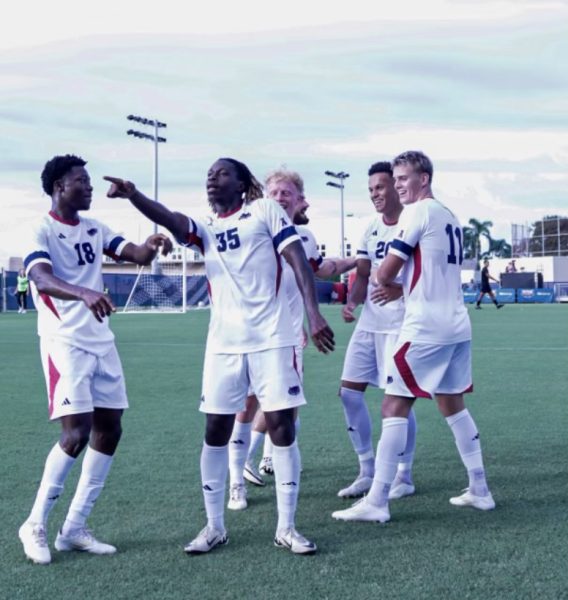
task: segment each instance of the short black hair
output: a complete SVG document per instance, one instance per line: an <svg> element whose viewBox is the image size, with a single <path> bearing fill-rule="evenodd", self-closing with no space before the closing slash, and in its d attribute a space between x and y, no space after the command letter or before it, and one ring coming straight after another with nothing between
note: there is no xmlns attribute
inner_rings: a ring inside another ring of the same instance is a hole
<svg viewBox="0 0 568 600"><path fill-rule="evenodd" d="M368 171L368 175L369 177L375 174L382 173L388 173L392 178L393 174L391 162L385 161L378 161L380 162L373 163L370 167Z"/></svg>
<svg viewBox="0 0 568 600"><path fill-rule="evenodd" d="M49 160L45 165L41 175L42 187L46 194L51 196L53 193L54 183L60 179L74 167L83 167L88 163L79 156L68 154L66 155L58 155Z"/></svg>

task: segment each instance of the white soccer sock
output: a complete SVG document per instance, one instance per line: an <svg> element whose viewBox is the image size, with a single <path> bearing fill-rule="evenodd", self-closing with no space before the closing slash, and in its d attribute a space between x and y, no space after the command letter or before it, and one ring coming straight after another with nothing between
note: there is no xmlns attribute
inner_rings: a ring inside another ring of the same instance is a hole
<svg viewBox="0 0 568 600"><path fill-rule="evenodd" d="M251 440L251 435L252 423L242 423L235 419L232 435L229 441L229 463L230 485L239 484L244 485L244 481L243 472L249 449Z"/></svg>
<svg viewBox="0 0 568 600"><path fill-rule="evenodd" d="M468 410L465 409L445 419L452 430L461 459L468 472L469 480L469 488L472 493L478 496L486 496L489 492L486 481L479 435L475 423Z"/></svg>
<svg viewBox="0 0 568 600"><path fill-rule="evenodd" d="M417 426L415 414L413 409L411 409L408 418L407 441L403 456L399 460L397 471L397 479L410 484L412 483L412 467L414 458L416 441Z"/></svg>
<svg viewBox="0 0 568 600"><path fill-rule="evenodd" d="M64 483L67 476L76 459L64 452L59 443L56 443L48 455L45 464L41 482L32 509L28 518L29 522L46 524L49 513L64 489Z"/></svg>
<svg viewBox="0 0 568 600"><path fill-rule="evenodd" d="M254 462L254 458L259 446L263 442L265 437L265 433L253 430L251 436L251 440L247 458L246 462Z"/></svg>
<svg viewBox="0 0 568 600"><path fill-rule="evenodd" d="M408 424L408 418L393 417L383 419L382 424L382 432L380 440L377 447L377 451L375 463L375 474L371 488L367 496L369 502L377 506L383 506L388 504L388 496L391 485L396 475L399 459L404 450L406 443Z"/></svg>
<svg viewBox="0 0 568 600"><path fill-rule="evenodd" d="M263 457L267 457L272 458L273 454L273 444L270 435L266 435L264 440Z"/></svg>
<svg viewBox="0 0 568 600"><path fill-rule="evenodd" d="M201 469L202 487L204 500L208 522L208 526L213 527L221 531L225 531L224 520L225 486L228 468L228 445L218 447L208 445L204 442L201 455Z"/></svg>
<svg viewBox="0 0 568 600"><path fill-rule="evenodd" d="M372 442L372 427L371 420L367 405L364 399L364 392L343 387L340 388L340 396L342 401L347 429L353 447L359 458L360 468L360 476L365 476L372 477L374 473L374 464L373 460L374 456Z"/></svg>
<svg viewBox="0 0 568 600"><path fill-rule="evenodd" d="M298 498L300 482L300 452L296 439L291 446L285 447L273 445L273 462L277 500L278 518L277 530L284 529L293 528Z"/></svg>
<svg viewBox="0 0 568 600"><path fill-rule="evenodd" d="M113 456L101 453L88 446L83 459L81 473L75 494L72 501L62 529L62 534L67 534L72 530L84 527L87 519L90 514L95 503L103 488L113 461Z"/></svg>

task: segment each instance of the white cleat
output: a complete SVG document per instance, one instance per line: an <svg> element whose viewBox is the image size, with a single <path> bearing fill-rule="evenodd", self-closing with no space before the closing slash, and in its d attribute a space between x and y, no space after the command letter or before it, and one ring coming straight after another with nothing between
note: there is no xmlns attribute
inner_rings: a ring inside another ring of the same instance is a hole
<svg viewBox="0 0 568 600"><path fill-rule="evenodd" d="M345 498L356 498L362 496L368 492L372 486L373 478L369 477L357 477L353 483L349 486L341 490L337 493L338 497Z"/></svg>
<svg viewBox="0 0 568 600"><path fill-rule="evenodd" d="M477 496L471 493L467 487L463 494L459 496L450 498L450 503L455 506L464 507L472 507L484 511L493 510L496 505L491 493L489 493L485 496Z"/></svg>
<svg viewBox="0 0 568 600"><path fill-rule="evenodd" d="M260 474L254 465L250 462L246 462L244 467L243 474L244 479L256 486L262 487L266 485Z"/></svg>
<svg viewBox="0 0 568 600"><path fill-rule="evenodd" d="M118 551L115 546L98 541L89 529L84 527L73 531L68 534L64 535L61 530L58 533L55 542L55 548L59 551L79 551L86 552L98 555L109 555L114 554Z"/></svg>
<svg viewBox="0 0 568 600"><path fill-rule="evenodd" d="M230 495L228 503L227 508L231 510L242 510L246 509L248 505L247 500L247 492L246 488L244 484L234 484L230 486Z"/></svg>
<svg viewBox="0 0 568 600"><path fill-rule="evenodd" d="M272 461L272 457L268 456L269 457L263 457L259 465L259 471L261 474L268 475L273 475L274 473L273 465Z"/></svg>
<svg viewBox="0 0 568 600"><path fill-rule="evenodd" d="M282 529L277 531L274 540L274 544L276 547L288 549L294 554L307 555L315 554L317 550L316 544L310 541L303 536L294 528Z"/></svg>
<svg viewBox="0 0 568 600"><path fill-rule="evenodd" d="M332 518L339 520L348 521L379 522L384 523L390 520L390 514L388 505L380 507L373 505L368 502L366 497L365 496L348 509L332 512Z"/></svg>
<svg viewBox="0 0 568 600"><path fill-rule="evenodd" d="M51 556L47 541L47 537L44 524L33 523L26 521L20 528L18 534L23 545L25 554L27 558L37 564L49 564L51 561Z"/></svg>
<svg viewBox="0 0 568 600"><path fill-rule="evenodd" d="M399 499L403 497L413 495L415 492L415 485L400 481L394 483L389 492L388 499L391 500Z"/></svg>
<svg viewBox="0 0 568 600"><path fill-rule="evenodd" d="M218 546L226 545L228 542L228 537L226 531L220 531L212 527L206 526L198 535L198 536L184 547L184 551L188 554L201 554L206 553Z"/></svg>

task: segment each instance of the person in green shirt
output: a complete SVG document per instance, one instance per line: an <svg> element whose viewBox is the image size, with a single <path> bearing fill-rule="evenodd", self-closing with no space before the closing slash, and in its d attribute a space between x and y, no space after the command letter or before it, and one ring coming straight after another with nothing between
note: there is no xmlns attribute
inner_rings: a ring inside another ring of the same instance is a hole
<svg viewBox="0 0 568 600"><path fill-rule="evenodd" d="M16 293L18 305L19 306L18 313L23 314L27 313L27 297L29 285L29 282L26 276L24 269L20 269L17 278L17 282Z"/></svg>

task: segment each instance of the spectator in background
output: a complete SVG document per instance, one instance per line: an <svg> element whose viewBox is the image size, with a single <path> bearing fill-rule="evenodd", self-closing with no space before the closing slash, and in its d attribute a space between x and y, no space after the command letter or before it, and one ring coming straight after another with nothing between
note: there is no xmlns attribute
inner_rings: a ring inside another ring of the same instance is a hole
<svg viewBox="0 0 568 600"><path fill-rule="evenodd" d="M497 302L495 295L492 289L490 284L490 280L492 280L499 284L497 279L490 275L489 270L489 259L484 259L483 264L484 265L481 271L481 288L479 296L476 303L476 309L481 309L481 303L483 298L485 294L489 295L498 310L504 306L504 305Z"/></svg>
<svg viewBox="0 0 568 600"><path fill-rule="evenodd" d="M506 269L506 273L513 273L517 272L517 268L515 264L515 260L511 260L509 264L507 265Z"/></svg>
<svg viewBox="0 0 568 600"><path fill-rule="evenodd" d="M23 314L27 313L27 299L29 284L29 282L24 269L22 268L17 275L17 279L16 294L18 305L18 313Z"/></svg>

